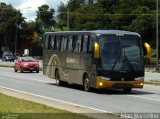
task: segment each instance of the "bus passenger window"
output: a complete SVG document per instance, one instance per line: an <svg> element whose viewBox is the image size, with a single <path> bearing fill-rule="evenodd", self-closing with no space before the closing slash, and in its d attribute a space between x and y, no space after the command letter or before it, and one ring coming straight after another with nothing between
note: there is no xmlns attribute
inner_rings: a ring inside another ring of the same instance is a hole
<svg viewBox="0 0 160 119"><path fill-rule="evenodd" d="M74 52L79 52L77 53L81 52L81 40L82 36L80 35L81 36L76 36L74 40Z"/></svg>
<svg viewBox="0 0 160 119"><path fill-rule="evenodd" d="M49 36L47 34L45 37L44 49L48 49L48 42Z"/></svg>
<svg viewBox="0 0 160 119"><path fill-rule="evenodd" d="M73 40L73 36L69 36L68 39L68 51L73 51L73 44L72 46Z"/></svg>
<svg viewBox="0 0 160 119"><path fill-rule="evenodd" d="M55 40L55 36L51 36L51 48L54 49Z"/></svg>
<svg viewBox="0 0 160 119"><path fill-rule="evenodd" d="M94 37L92 36L90 37L89 38L89 52L92 52L93 41Z"/></svg>
<svg viewBox="0 0 160 119"><path fill-rule="evenodd" d="M56 36L56 37L55 50L60 50L60 46L61 40L60 42L61 38L60 36Z"/></svg>
<svg viewBox="0 0 160 119"><path fill-rule="evenodd" d="M87 52L87 51L88 47L87 49L88 43L88 35L84 35L83 37L83 41L82 52Z"/></svg>
<svg viewBox="0 0 160 119"><path fill-rule="evenodd" d="M67 45L67 36L63 36L62 38L61 47L61 51L66 51Z"/></svg>
<svg viewBox="0 0 160 119"><path fill-rule="evenodd" d="M50 36L49 39L49 45L48 43L49 47L48 45L48 50L53 50L54 48L54 40L55 36Z"/></svg>

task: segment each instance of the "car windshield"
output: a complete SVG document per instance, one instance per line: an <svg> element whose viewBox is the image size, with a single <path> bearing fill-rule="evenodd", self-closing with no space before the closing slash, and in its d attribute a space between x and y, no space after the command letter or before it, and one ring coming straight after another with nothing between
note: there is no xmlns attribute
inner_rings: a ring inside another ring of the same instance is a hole
<svg viewBox="0 0 160 119"><path fill-rule="evenodd" d="M106 70L115 71L131 71L142 70L143 68L142 54L140 46L140 41L139 37L101 37L100 41L101 55L101 67Z"/></svg>
<svg viewBox="0 0 160 119"><path fill-rule="evenodd" d="M29 58L31 57L27 58L22 58L22 62L35 62L37 61L33 58Z"/></svg>

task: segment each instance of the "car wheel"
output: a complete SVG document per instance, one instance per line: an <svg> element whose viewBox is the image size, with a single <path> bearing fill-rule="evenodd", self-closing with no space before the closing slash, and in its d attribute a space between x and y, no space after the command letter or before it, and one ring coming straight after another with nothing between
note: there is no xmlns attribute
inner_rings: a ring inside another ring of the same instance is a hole
<svg viewBox="0 0 160 119"><path fill-rule="evenodd" d="M20 72L23 73L23 71L20 67Z"/></svg>
<svg viewBox="0 0 160 119"><path fill-rule="evenodd" d="M84 79L83 83L84 87L84 90L88 92L90 91L90 82L88 76L85 76Z"/></svg>
<svg viewBox="0 0 160 119"><path fill-rule="evenodd" d="M39 73L39 70L37 70L36 73Z"/></svg>
<svg viewBox="0 0 160 119"><path fill-rule="evenodd" d="M18 71L14 66L14 71L17 72Z"/></svg>

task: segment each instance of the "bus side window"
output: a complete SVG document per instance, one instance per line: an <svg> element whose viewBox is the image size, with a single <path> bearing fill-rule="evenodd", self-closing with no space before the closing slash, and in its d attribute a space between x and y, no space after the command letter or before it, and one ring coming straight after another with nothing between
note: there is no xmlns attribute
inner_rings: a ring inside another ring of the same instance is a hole
<svg viewBox="0 0 160 119"><path fill-rule="evenodd" d="M87 52L88 46L88 35L84 35L83 38L82 51L83 52Z"/></svg>
<svg viewBox="0 0 160 119"><path fill-rule="evenodd" d="M90 35L92 36L89 36L89 42L87 43L89 43L88 47L89 53L91 53L93 48L93 42L94 36Z"/></svg>
<svg viewBox="0 0 160 119"><path fill-rule="evenodd" d="M56 40L55 45L55 50L60 50L61 42L61 36L59 36L57 35L55 39L56 39L55 42Z"/></svg>
<svg viewBox="0 0 160 119"><path fill-rule="evenodd" d="M51 36L51 46L54 51L55 41L55 36Z"/></svg>
<svg viewBox="0 0 160 119"><path fill-rule="evenodd" d="M73 51L73 44L72 46L73 40L73 36L69 36L68 39L68 51Z"/></svg>
<svg viewBox="0 0 160 119"><path fill-rule="evenodd" d="M48 50L53 50L54 48L54 40L55 36L49 36L49 37Z"/></svg>
<svg viewBox="0 0 160 119"><path fill-rule="evenodd" d="M82 36L80 34L79 36L75 36L74 43L74 52L80 53L81 51L81 44Z"/></svg>
<svg viewBox="0 0 160 119"><path fill-rule="evenodd" d="M61 47L61 51L66 51L67 47L67 36L62 36Z"/></svg>
<svg viewBox="0 0 160 119"><path fill-rule="evenodd" d="M48 44L49 36L47 35L45 36L44 49L47 50L48 48Z"/></svg>

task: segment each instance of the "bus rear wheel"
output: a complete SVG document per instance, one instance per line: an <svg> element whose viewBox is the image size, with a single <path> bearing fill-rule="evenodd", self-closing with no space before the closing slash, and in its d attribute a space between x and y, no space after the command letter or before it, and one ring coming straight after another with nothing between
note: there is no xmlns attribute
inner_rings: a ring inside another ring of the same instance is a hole
<svg viewBox="0 0 160 119"><path fill-rule="evenodd" d="M58 69L55 74L56 84L58 86L62 85L61 84L59 73Z"/></svg>
<svg viewBox="0 0 160 119"><path fill-rule="evenodd" d="M84 84L84 90L88 92L90 91L90 82L88 76L85 76L83 86Z"/></svg>

